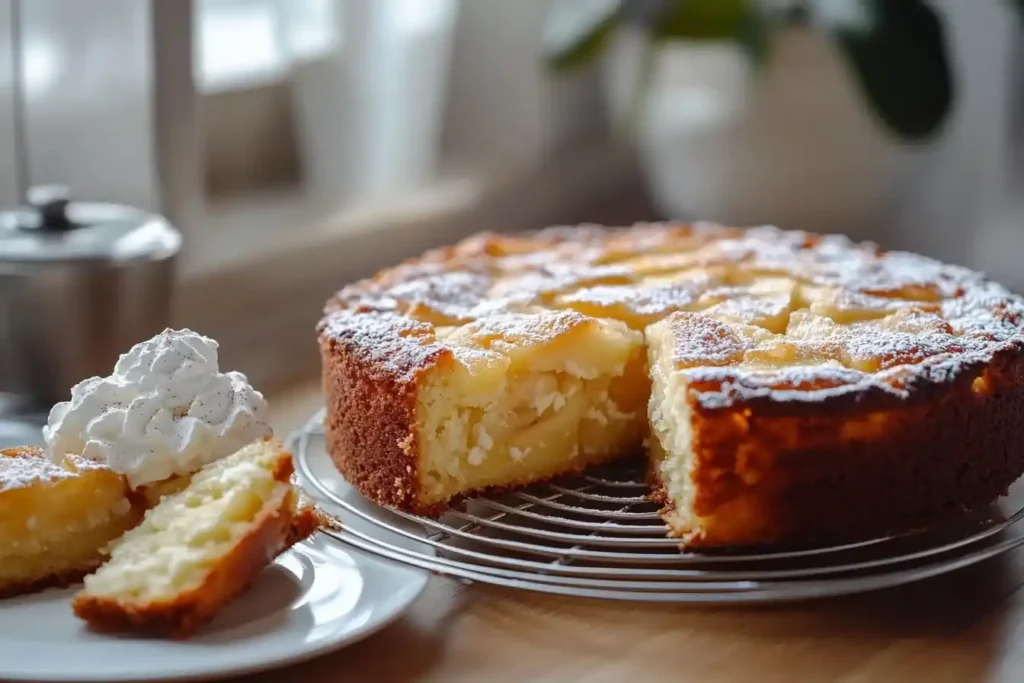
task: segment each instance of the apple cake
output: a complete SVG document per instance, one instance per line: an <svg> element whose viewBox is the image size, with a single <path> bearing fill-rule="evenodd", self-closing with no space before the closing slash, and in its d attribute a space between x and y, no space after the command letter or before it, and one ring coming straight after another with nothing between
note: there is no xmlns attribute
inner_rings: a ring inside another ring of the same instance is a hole
<svg viewBox="0 0 1024 683"><path fill-rule="evenodd" d="M551 228L523 235L484 234L422 256L344 288L330 299L318 328L327 411L325 427L329 454L344 477L366 496L386 506L434 516L465 494L539 482L615 458L648 457L652 499L659 503L670 532L688 546L705 547L789 542L831 542L927 526L943 516L991 504L1024 472L1024 301L972 270L834 235L818 235L766 227L743 229L704 224L645 224L624 228Z"/></svg>

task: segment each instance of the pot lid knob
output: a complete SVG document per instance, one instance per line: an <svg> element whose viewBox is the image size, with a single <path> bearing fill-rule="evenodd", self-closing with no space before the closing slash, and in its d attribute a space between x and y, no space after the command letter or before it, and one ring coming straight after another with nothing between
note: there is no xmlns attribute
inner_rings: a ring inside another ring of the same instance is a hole
<svg viewBox="0 0 1024 683"><path fill-rule="evenodd" d="M77 227L69 218L67 210L71 200L69 187L61 185L39 185L29 189L27 195L28 205L39 213L39 221L34 227L43 231L61 232Z"/></svg>

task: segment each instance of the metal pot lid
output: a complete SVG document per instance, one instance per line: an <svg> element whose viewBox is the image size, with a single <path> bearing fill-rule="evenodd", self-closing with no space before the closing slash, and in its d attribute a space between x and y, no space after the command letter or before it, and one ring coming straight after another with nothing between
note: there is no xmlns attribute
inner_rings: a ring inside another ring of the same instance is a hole
<svg viewBox="0 0 1024 683"><path fill-rule="evenodd" d="M87 261L126 262L144 260L161 260L176 255L181 247L181 234L165 218L134 207L108 203L71 201L67 188L59 186L40 186L29 190L28 206L0 212L0 263L24 264Z"/></svg>

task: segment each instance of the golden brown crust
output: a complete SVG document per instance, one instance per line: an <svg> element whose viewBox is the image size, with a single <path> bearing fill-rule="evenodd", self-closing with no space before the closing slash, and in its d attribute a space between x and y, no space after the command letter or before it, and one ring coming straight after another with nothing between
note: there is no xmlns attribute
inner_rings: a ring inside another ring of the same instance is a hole
<svg viewBox="0 0 1024 683"><path fill-rule="evenodd" d="M339 521L323 512L320 508L314 505L306 505L300 503L294 514L290 524L288 535L284 545L285 550L307 539L319 530L339 529L341 525Z"/></svg>
<svg viewBox="0 0 1024 683"><path fill-rule="evenodd" d="M1024 472L1024 411L1024 358L1003 356L974 376L963 375L940 391L932 388L929 402L917 402L891 409L860 409L855 415L836 410L793 416L741 405L713 412L693 406L695 467L693 474L697 495L693 510L701 519L697 529L677 530L691 547L794 542L836 542L927 527L945 517L991 504ZM672 505L652 466L653 498L671 518ZM980 376L983 387L973 381Z"/></svg>
<svg viewBox="0 0 1024 683"><path fill-rule="evenodd" d="M327 408L325 425L328 451L333 461L345 478L362 492L382 504L420 511L417 507L416 385L421 375L445 356L444 350L406 342L406 337L390 338L386 330L369 343L351 337L346 329L336 325L332 334L325 324L320 340L320 349L324 371L322 379Z"/></svg>
<svg viewBox="0 0 1024 683"><path fill-rule="evenodd" d="M253 527L209 573L197 589L175 596L174 601L139 603L135 604L104 595L81 594L74 599L72 606L75 614L99 631L119 631L132 630L165 634L178 638L186 638L211 619L233 598L244 590L271 561L289 547L288 542L292 536L294 494L290 491L276 507L263 510L254 522Z"/></svg>
<svg viewBox="0 0 1024 683"><path fill-rule="evenodd" d="M319 530L336 530L342 527L341 521L336 517L325 512L318 503L302 489L298 475L293 473L289 479L297 497L296 509L289 537L288 545L293 545L304 540Z"/></svg>

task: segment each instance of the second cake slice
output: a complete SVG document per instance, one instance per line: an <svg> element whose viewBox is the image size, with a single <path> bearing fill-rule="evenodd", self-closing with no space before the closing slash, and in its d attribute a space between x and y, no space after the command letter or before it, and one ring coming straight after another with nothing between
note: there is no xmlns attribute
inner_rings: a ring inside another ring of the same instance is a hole
<svg viewBox="0 0 1024 683"><path fill-rule="evenodd" d="M110 561L85 580L85 588L73 602L75 614L101 630L140 629L186 636L215 615L223 605L244 589L276 556L317 528L316 510L299 506L290 479L293 472L292 456L276 441L259 441L197 472L185 490L166 497L147 513L143 522L112 545Z"/></svg>

